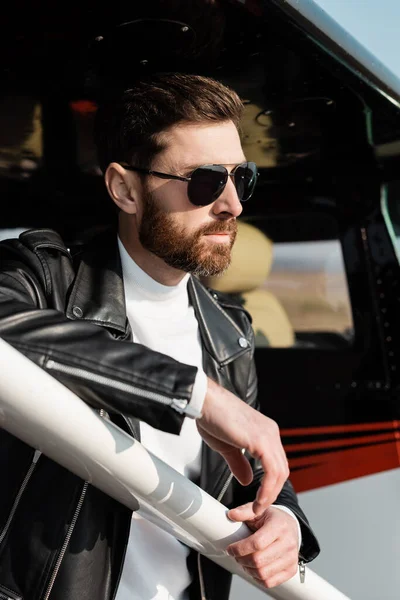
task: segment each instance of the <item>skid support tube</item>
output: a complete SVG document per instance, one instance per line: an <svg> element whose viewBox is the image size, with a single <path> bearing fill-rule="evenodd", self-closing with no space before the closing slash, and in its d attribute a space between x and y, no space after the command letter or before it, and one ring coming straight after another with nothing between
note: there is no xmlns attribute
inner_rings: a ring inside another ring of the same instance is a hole
<svg viewBox="0 0 400 600"><path fill-rule="evenodd" d="M228 509L196 485L145 449L143 445L87 405L77 396L49 374L0 338L0 427L22 440L86 481L133 510L142 505L159 517L163 528L183 542L278 600L350 600L338 590L307 567L305 583L300 583L298 575L280 586L267 590L256 583L224 550L230 543L248 536L249 530L245 524L231 522L226 515Z"/></svg>

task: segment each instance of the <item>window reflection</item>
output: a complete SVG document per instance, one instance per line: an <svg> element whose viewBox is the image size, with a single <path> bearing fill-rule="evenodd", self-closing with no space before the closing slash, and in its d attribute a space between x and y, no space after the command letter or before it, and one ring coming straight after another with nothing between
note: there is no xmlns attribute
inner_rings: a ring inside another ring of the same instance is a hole
<svg viewBox="0 0 400 600"><path fill-rule="evenodd" d="M203 278L204 283L211 288L230 294L240 301L252 317L257 347L311 347L338 348L349 343L353 335L352 315L341 248L338 240L286 243L275 243L262 230L264 223L260 221L249 223L240 220L237 239L232 254L232 262L225 274L219 277Z"/></svg>
<svg viewBox="0 0 400 600"><path fill-rule="evenodd" d="M265 283L265 288L275 294L282 304L295 331L299 332L310 331L326 331L346 334L352 327L352 319L346 278L340 244L338 240L302 242L274 244L274 258L271 272Z"/></svg>
<svg viewBox="0 0 400 600"><path fill-rule="evenodd" d="M2 97L0 101L0 176L15 179L29 179L41 164L43 155L42 112L40 103L34 97L10 94Z"/></svg>

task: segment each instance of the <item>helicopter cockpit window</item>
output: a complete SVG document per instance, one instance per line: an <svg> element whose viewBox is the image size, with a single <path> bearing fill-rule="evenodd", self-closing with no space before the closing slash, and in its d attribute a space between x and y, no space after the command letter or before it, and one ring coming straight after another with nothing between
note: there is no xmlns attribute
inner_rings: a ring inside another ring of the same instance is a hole
<svg viewBox="0 0 400 600"><path fill-rule="evenodd" d="M205 284L215 290L230 293L237 297L251 316L256 339L256 347L287 348L317 348L338 349L353 343L353 320L340 241L332 236L332 227L329 232L329 239L322 239L327 230L321 217L286 215L282 218L258 217L239 221L237 240L233 249L232 262L225 275L205 279ZM311 231L315 234L312 240L301 234Z"/></svg>
<svg viewBox="0 0 400 600"><path fill-rule="evenodd" d="M353 329L352 315L342 254L339 240L317 240L313 241L274 243L273 259L270 273L265 282L264 289L275 296L276 300L280 303L286 315L292 331L293 345L301 347L310 346L342 345L342 341L351 340ZM275 345L281 345L278 337Z"/></svg>

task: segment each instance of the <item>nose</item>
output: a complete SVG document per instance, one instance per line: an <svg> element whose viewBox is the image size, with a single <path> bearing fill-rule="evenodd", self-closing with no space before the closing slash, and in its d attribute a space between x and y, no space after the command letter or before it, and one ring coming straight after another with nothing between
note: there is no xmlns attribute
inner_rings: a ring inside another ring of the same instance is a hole
<svg viewBox="0 0 400 600"><path fill-rule="evenodd" d="M222 193L213 204L212 210L214 214L219 215L222 213L227 213L236 218L242 213L243 208L242 204L239 199L236 189L231 177L228 177L227 183Z"/></svg>

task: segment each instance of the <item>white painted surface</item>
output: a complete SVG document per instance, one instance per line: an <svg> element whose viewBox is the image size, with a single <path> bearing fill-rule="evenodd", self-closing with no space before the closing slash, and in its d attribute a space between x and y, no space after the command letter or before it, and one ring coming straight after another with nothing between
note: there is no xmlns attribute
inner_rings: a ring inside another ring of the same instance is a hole
<svg viewBox="0 0 400 600"><path fill-rule="evenodd" d="M0 229L0 241L3 240L7 239L16 238L22 233L27 230L25 229L27 228L11 228L7 229Z"/></svg>

